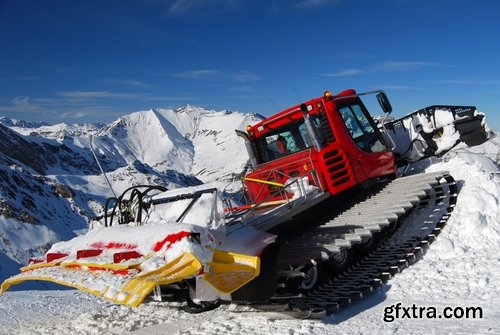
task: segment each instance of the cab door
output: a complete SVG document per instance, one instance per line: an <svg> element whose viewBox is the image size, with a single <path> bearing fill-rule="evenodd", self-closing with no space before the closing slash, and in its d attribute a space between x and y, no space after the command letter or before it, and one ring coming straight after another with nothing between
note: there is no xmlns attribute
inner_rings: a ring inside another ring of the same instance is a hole
<svg viewBox="0 0 500 335"><path fill-rule="evenodd" d="M351 146L347 141L344 143L352 163L359 184L366 180L395 173L396 169L394 165L394 157L393 153L389 151L380 132L366 108L360 99L353 99L348 101L336 104L339 115L345 128L351 140Z"/></svg>

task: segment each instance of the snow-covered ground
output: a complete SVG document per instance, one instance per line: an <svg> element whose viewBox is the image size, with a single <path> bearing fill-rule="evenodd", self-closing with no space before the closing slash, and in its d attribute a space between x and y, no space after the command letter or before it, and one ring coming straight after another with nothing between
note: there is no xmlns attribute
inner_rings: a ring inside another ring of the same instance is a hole
<svg viewBox="0 0 500 335"><path fill-rule="evenodd" d="M363 334L498 334L500 329L500 179L497 166L484 155L488 152L500 150L496 144L493 149L477 148L475 152L460 150L430 164L426 171L449 170L458 182L460 190L457 206L443 231L421 260L394 278L372 295L335 315L316 320L293 319L282 314L235 310L232 306L223 306L213 311L195 315L182 312L175 304L148 302L137 308L122 307L74 290L54 291L11 291L0 297L0 334L172 334L176 333L199 334ZM456 317L446 318L454 311Z"/></svg>

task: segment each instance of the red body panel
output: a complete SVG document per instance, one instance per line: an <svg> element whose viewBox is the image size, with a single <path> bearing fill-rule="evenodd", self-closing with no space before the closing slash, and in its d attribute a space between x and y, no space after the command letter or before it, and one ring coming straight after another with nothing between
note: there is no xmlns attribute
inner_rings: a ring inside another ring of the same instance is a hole
<svg viewBox="0 0 500 335"><path fill-rule="evenodd" d="M143 257L144 256L136 251L127 251L123 252L113 253L113 259L114 263L118 263L132 259Z"/></svg>
<svg viewBox="0 0 500 335"><path fill-rule="evenodd" d="M58 259L60 259L69 255L69 253L47 253L46 257L47 261L47 263L49 263Z"/></svg>
<svg viewBox="0 0 500 335"><path fill-rule="evenodd" d="M259 140L277 132L291 124L303 120L304 116L299 106L295 106L266 119L248 129L249 133L257 152L259 164L245 177L259 180L276 182L284 184L291 177L300 177L307 176L310 183L333 195L371 179L396 173L393 153L387 150L380 152L368 152L359 147L353 139L347 128L334 100L321 97L307 102L308 114L321 120L324 129L329 126L331 133L319 151L313 146L274 160L263 162L262 153L260 153ZM254 202L270 201L280 197L276 192L278 187L262 183L247 180L246 184L248 192ZM354 90L342 92L341 95L356 95ZM356 97L351 97L349 101L362 102ZM316 170L316 174L312 174L312 170ZM344 104L346 99L341 100Z"/></svg>
<svg viewBox="0 0 500 335"><path fill-rule="evenodd" d="M98 256L102 254L103 250L95 249L81 249L83 250L78 250L76 256L77 254L77 259L94 257Z"/></svg>

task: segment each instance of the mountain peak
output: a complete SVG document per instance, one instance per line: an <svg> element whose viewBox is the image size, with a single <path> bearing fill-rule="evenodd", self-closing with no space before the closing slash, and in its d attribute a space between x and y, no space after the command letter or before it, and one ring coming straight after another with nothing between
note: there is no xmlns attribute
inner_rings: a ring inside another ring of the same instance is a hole
<svg viewBox="0 0 500 335"><path fill-rule="evenodd" d="M0 124L2 124L7 127L11 127L30 128L38 128L44 126L48 126L52 125L48 123L43 121L26 121L8 118L4 116L0 116Z"/></svg>
<svg viewBox="0 0 500 335"><path fill-rule="evenodd" d="M175 112L179 114L186 113L192 113L203 114L216 112L213 110L208 110L202 107L186 104L187 105L178 108L174 110Z"/></svg>

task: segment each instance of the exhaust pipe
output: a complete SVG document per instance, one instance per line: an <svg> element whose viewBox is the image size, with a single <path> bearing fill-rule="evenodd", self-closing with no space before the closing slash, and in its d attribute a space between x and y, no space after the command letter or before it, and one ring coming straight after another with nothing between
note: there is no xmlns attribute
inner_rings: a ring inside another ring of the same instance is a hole
<svg viewBox="0 0 500 335"><path fill-rule="evenodd" d="M244 139L245 143L245 145L250 161L252 168L255 168L257 165L257 161L255 153L249 136L246 132L239 130L235 130L236 134L240 137Z"/></svg>

